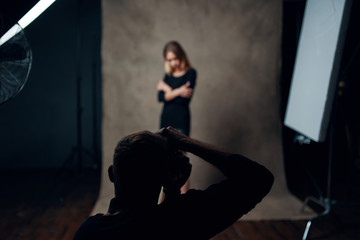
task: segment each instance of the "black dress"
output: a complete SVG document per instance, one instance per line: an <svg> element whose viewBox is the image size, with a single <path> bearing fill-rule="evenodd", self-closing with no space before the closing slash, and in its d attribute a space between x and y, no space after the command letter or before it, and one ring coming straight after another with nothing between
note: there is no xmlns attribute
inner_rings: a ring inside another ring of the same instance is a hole
<svg viewBox="0 0 360 240"><path fill-rule="evenodd" d="M190 131L190 114L189 105L191 98L184 98L179 96L170 101L165 101L163 91L159 91L158 95L158 99L160 102L164 102L160 123L160 128L171 126L183 132L184 134L189 135ZM179 88L180 87L188 82L190 83L190 88L195 88L196 80L196 69L190 68L183 76L179 77L170 76L165 74L163 81L167 84L173 89Z"/></svg>

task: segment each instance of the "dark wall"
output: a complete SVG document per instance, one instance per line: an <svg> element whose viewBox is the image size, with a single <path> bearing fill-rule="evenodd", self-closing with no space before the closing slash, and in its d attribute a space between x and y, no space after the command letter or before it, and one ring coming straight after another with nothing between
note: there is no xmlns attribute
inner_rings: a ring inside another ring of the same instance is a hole
<svg viewBox="0 0 360 240"><path fill-rule="evenodd" d="M74 151L74 159L68 163L75 163L78 159L78 152L84 153L82 166L91 166L99 161L100 138L101 88L101 66L100 53L101 31L101 5L100 0L77 1L67 0L58 0L24 30L32 50L33 56L32 68L27 83L18 96L4 104L0 105L0 168L31 167L62 167L73 151L79 149L78 139L82 140L83 149L97 155L95 157L85 154L85 151ZM2 7L1 20L1 26L7 26L14 18L18 20L19 13L10 4L8 9ZM24 12L24 8L30 8L27 0L17 1L18 11Z"/></svg>

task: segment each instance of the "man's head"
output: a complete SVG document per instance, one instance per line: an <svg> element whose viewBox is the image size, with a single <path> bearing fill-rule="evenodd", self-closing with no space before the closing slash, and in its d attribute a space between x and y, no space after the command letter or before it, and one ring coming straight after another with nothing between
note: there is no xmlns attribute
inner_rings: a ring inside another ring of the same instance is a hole
<svg viewBox="0 0 360 240"><path fill-rule="evenodd" d="M113 161L113 166L109 166L109 176L111 181L114 182L116 197L120 197L129 201L136 202L156 202L162 185L164 185L169 177L170 169L173 165L174 157L173 150L170 149L166 139L158 133L152 133L148 131L144 131L132 134L125 137L120 140L115 149Z"/></svg>

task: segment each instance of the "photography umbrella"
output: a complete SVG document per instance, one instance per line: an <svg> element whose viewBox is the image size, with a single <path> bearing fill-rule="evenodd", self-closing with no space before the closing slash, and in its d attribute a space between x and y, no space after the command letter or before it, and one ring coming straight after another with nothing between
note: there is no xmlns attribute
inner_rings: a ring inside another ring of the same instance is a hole
<svg viewBox="0 0 360 240"><path fill-rule="evenodd" d="M25 36L23 29L17 24L14 28L16 34L0 46L0 105L15 97L23 88L28 78L29 73L31 68L32 60L32 52L29 44Z"/></svg>

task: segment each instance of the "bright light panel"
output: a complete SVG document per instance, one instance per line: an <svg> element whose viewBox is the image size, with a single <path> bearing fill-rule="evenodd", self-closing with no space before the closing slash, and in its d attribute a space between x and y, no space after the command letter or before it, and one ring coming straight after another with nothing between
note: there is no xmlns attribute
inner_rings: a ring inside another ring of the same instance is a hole
<svg viewBox="0 0 360 240"><path fill-rule="evenodd" d="M27 26L34 20L44 11L56 0L40 0L36 5L21 18L18 22L18 23L23 29Z"/></svg>
<svg viewBox="0 0 360 240"><path fill-rule="evenodd" d="M341 47L344 39L345 31L341 31L346 25L343 24L344 16L348 16L349 10L349 4L346 4L346 0L307 0L302 27L294 69L285 119L285 125L317 142L325 139L330 116L336 82L337 82L339 61L341 57Z"/></svg>
<svg viewBox="0 0 360 240"><path fill-rule="evenodd" d="M15 25L3 35L0 39L0 46L6 42L10 39L20 31L20 29L17 25L18 24L23 29L26 27L34 20L52 4L55 0L40 0L37 4L20 19L17 24Z"/></svg>

